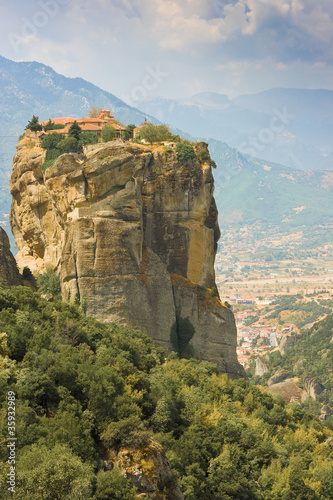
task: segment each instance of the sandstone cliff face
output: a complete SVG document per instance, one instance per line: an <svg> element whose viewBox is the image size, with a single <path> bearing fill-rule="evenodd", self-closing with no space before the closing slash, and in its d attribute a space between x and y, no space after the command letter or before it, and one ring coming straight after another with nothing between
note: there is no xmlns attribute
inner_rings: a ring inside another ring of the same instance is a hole
<svg viewBox="0 0 333 500"><path fill-rule="evenodd" d="M268 373L270 368L268 362L262 356L258 356L256 359L256 365L255 372L255 376L263 376L267 371Z"/></svg>
<svg viewBox="0 0 333 500"><path fill-rule="evenodd" d="M22 282L17 266L15 259L12 254L10 250L10 245L8 237L5 231L0 227L0 281L4 287L9 287L22 284Z"/></svg>
<svg viewBox="0 0 333 500"><path fill-rule="evenodd" d="M171 344L170 334L184 317L189 319L195 330L190 343L198 356L218 363L220 369L235 377L243 376L244 372L236 357L236 329L232 312L208 292L215 286L214 261L219 232L216 207L213 195L213 178L209 164L190 160L184 166L178 163L176 150L162 146L149 147L116 141L87 148L85 156L69 154L61 156L43 175L41 168L45 152L39 147L30 147L22 140L14 159L11 183L12 202L11 225L19 250L17 260L20 268L28 265L32 271L43 270L49 264L60 273L63 298L67 300L77 297L86 301L87 313L104 322L115 322L142 329L169 352L175 346ZM196 143L195 150L207 149L206 143ZM198 285L208 290L202 292Z"/></svg>

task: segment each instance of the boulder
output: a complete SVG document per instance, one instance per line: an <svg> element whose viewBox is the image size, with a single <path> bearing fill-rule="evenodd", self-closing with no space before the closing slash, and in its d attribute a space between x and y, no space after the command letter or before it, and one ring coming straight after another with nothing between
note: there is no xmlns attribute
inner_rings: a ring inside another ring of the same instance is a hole
<svg viewBox="0 0 333 500"><path fill-rule="evenodd" d="M268 385L269 386L282 382L283 380L287 378L287 371L284 369L279 369L274 375L269 378L267 383Z"/></svg>

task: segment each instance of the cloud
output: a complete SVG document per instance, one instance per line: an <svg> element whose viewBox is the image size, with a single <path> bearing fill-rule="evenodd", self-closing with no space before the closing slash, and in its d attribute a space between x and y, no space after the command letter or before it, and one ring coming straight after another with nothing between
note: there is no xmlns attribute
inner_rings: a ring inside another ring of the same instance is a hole
<svg viewBox="0 0 333 500"><path fill-rule="evenodd" d="M154 91L172 97L182 96L191 92L227 90L231 93L261 90L270 86L315 86L332 88L333 32L333 0L231 0L132 0L34 0L16 0L0 4L0 39L2 55L15 60L36 60L49 65L67 76L81 76L118 95L128 94L144 80L148 67L158 67L170 76ZM58 2L59 10L29 34L23 32L26 21L34 24L44 4ZM20 42L15 48L9 37L10 32L20 37Z"/></svg>

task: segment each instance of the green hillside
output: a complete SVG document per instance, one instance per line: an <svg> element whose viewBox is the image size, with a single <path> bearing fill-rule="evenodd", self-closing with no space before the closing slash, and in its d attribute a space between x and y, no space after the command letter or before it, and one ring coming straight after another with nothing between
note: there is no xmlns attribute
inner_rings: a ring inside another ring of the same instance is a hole
<svg viewBox="0 0 333 500"><path fill-rule="evenodd" d="M270 355L269 360L270 372L269 370L259 382L265 384L270 376L272 376L277 370L284 369L288 373L288 377L300 377L299 385L303 388L303 382L305 377L315 378L321 385L323 390L318 398L318 402L330 405L333 409L333 313L321 321L315 323L313 327L308 330L302 330L302 338L296 342L294 346L286 350L285 354L282 357L279 352L274 352ZM320 413L320 404L312 405L314 412ZM321 301L324 303L329 301Z"/></svg>
<svg viewBox="0 0 333 500"><path fill-rule="evenodd" d="M281 399L274 399L260 387L251 385L245 380L232 381L217 372L213 363L178 358L173 353L166 359L164 353L143 333L114 325L106 325L84 315L79 306L55 300L49 303L25 286L0 291L0 364L1 442L6 443L9 427L13 429L12 418L8 420L7 407L16 414L16 481L15 498L25 500L48 499L106 499L133 500L146 491L136 489L115 467L110 471L104 461L106 456L115 457L120 451L140 461L145 474L157 474L151 462L140 459L149 447L158 450L161 442L174 472L158 487L159 498L174 498L170 492L177 482L187 500L229 500L233 499L282 500L327 500L333 498L333 451L330 445L333 439L333 432L305 410L296 405L285 405ZM7 490L8 448L0 447L1 499L13 498L13 494Z"/></svg>
<svg viewBox="0 0 333 500"><path fill-rule="evenodd" d="M249 225L259 221L264 224L270 224L278 226L283 230L298 228L302 226L309 227L332 224L333 208L332 198L333 186L333 176L331 172L313 171L309 172L292 169L272 163L240 154L236 149L230 147L225 143L210 140L209 145L212 158L216 161L218 168L214 173L215 181L215 195L220 214L221 225L227 225L232 222L238 222Z"/></svg>

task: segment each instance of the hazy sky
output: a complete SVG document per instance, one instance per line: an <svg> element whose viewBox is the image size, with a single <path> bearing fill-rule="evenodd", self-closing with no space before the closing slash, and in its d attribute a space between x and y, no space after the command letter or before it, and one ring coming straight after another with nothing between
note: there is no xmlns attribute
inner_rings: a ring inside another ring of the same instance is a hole
<svg viewBox="0 0 333 500"><path fill-rule="evenodd" d="M198 92L210 91L225 93L231 97L243 93L251 93L274 87L323 88L333 89L333 0L76 0L2 0L0 7L0 54L16 61L33 60L47 64L60 73L72 77L79 76L128 101L148 94L176 98L190 96Z"/></svg>

